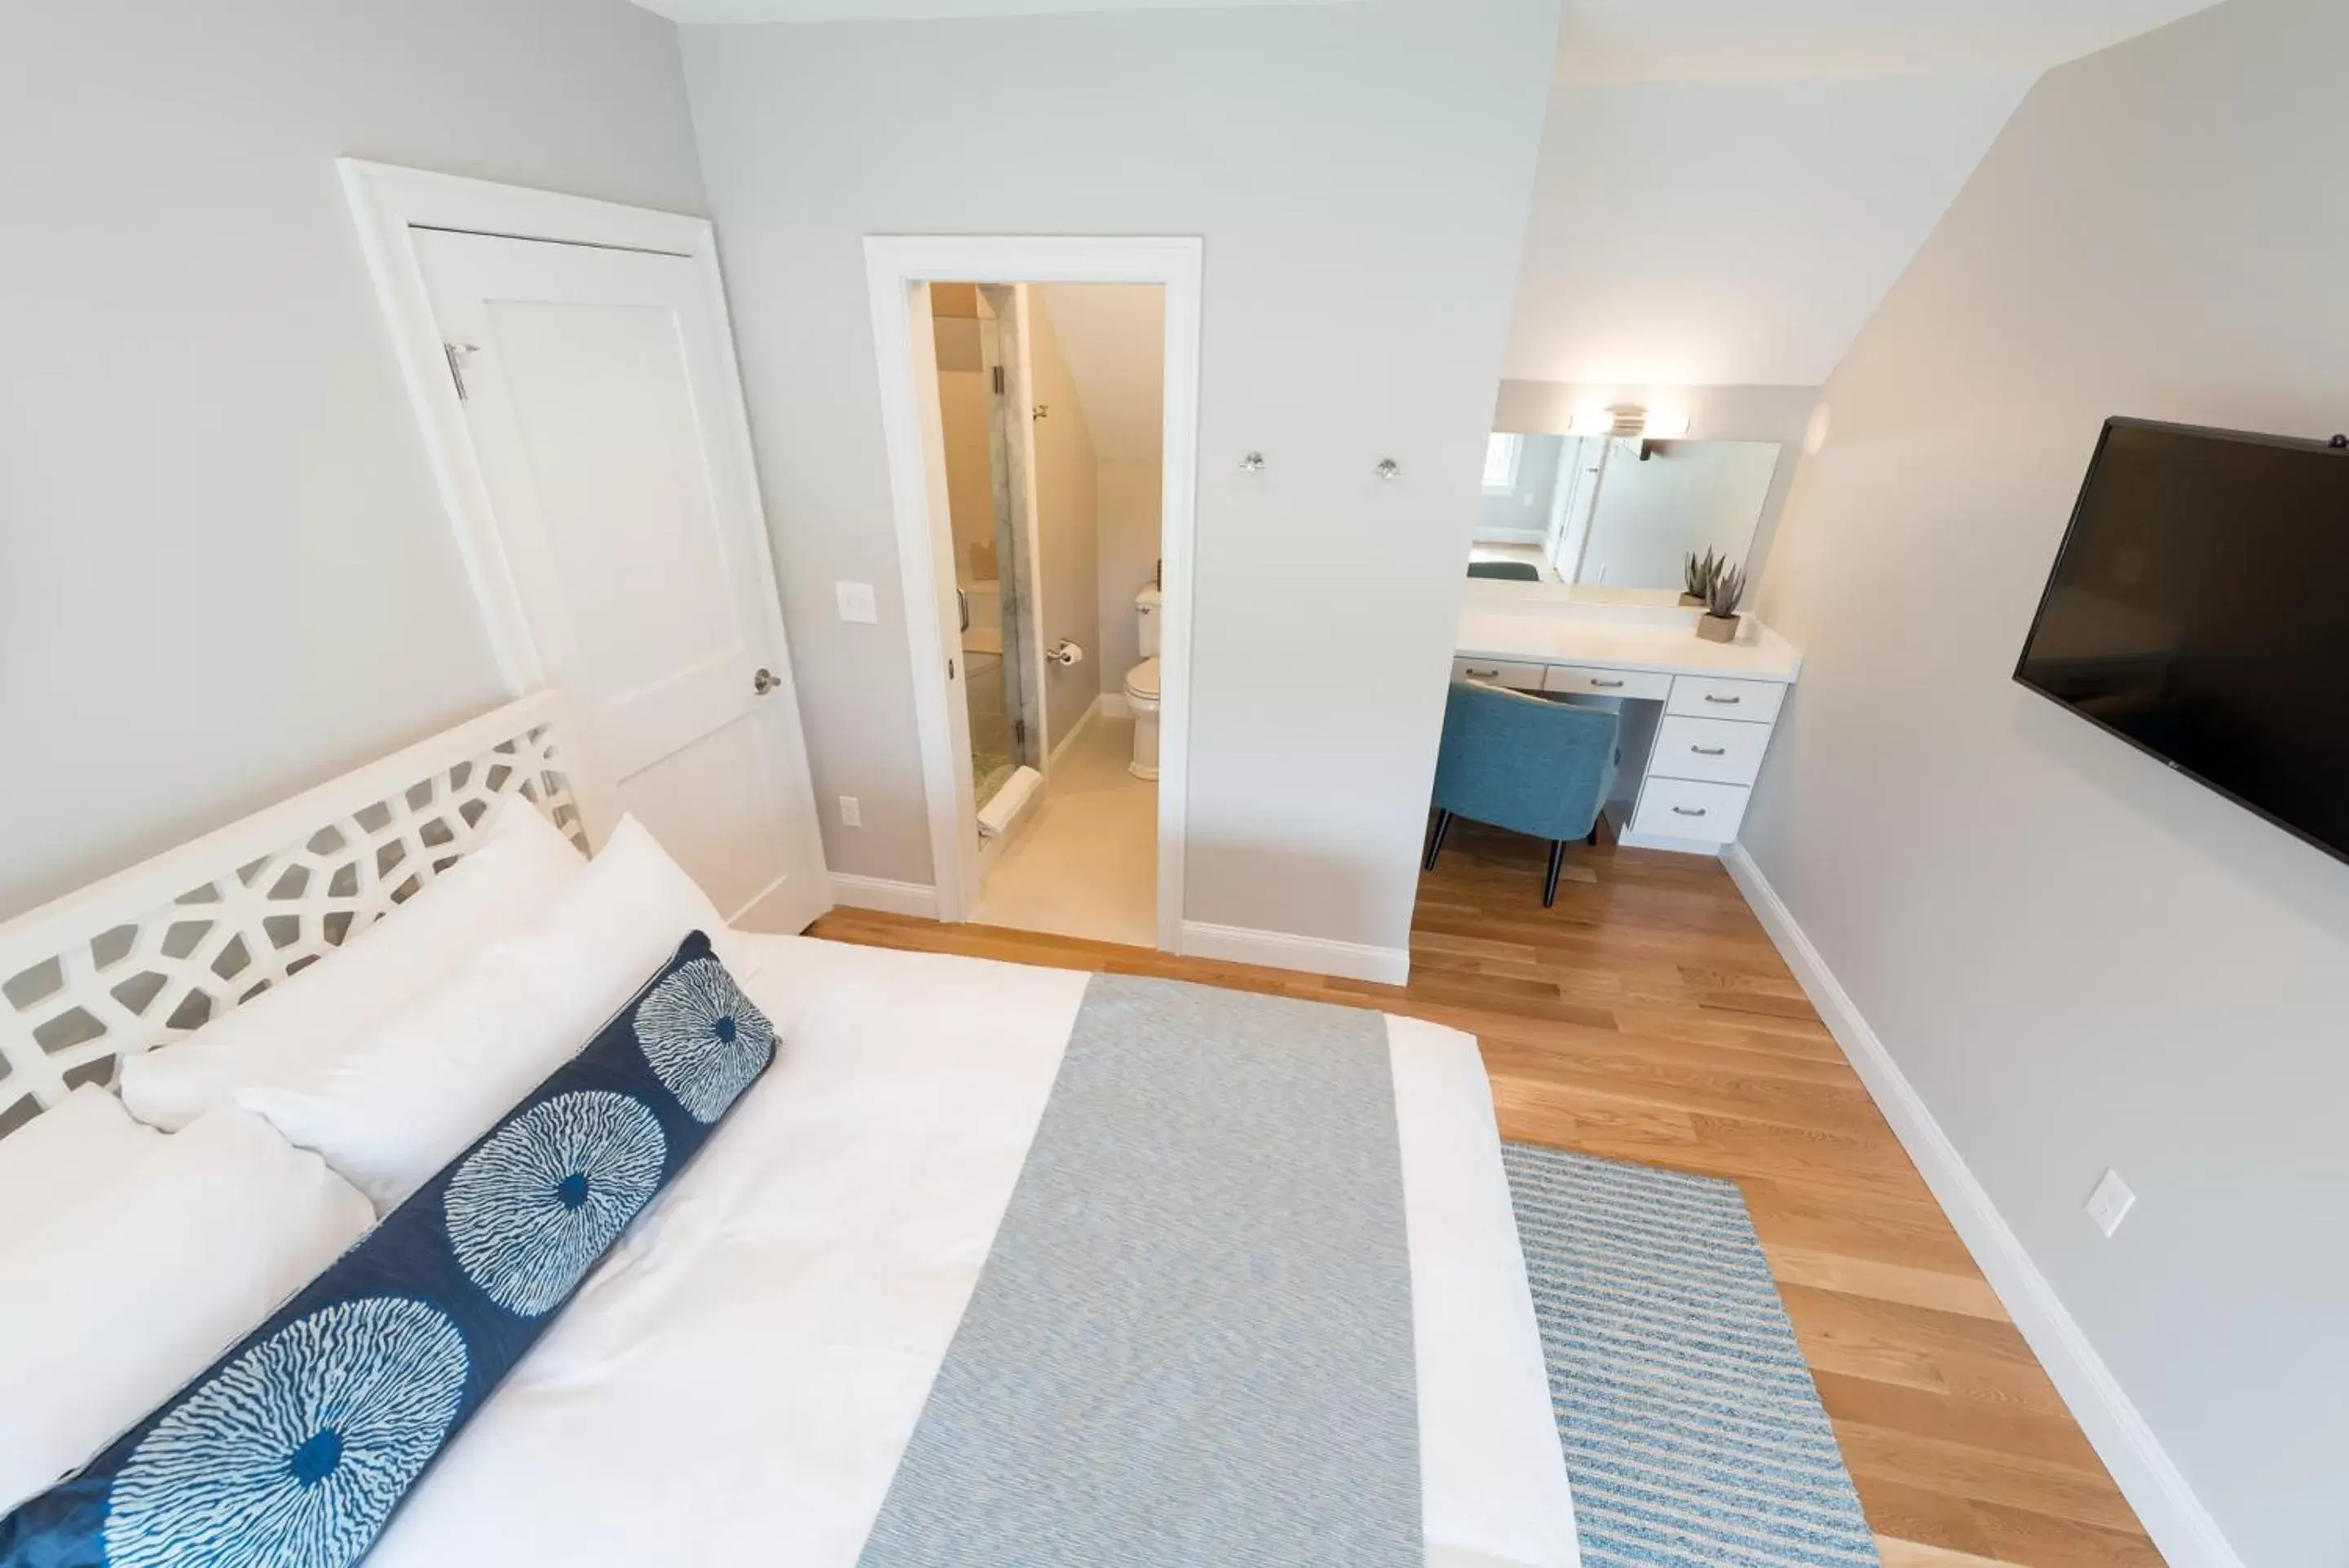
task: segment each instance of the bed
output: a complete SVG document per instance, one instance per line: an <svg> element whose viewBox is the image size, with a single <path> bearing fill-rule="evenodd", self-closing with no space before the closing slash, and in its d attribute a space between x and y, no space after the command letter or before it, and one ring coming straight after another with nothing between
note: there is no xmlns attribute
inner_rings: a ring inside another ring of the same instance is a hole
<svg viewBox="0 0 2349 1568"><path fill-rule="evenodd" d="M800 1568L851 1568L859 1562L988 1257L1047 1107L1092 977L1081 973L776 936L745 936L736 950L742 989L775 1021L782 1049L697 1158L643 1214L409 1497L367 1560L381 1565L768 1562ZM117 1055L167 1046L266 982L317 961L467 855L499 811L522 802L585 840L564 768L562 705L548 694L499 711L0 929L0 1040L12 1127L107 1073ZM1472 1038L1423 1022L1384 1017L1407 1232L1422 1519L1429 1568L1568 1568L1577 1562L1573 1511L1485 1075Z"/></svg>

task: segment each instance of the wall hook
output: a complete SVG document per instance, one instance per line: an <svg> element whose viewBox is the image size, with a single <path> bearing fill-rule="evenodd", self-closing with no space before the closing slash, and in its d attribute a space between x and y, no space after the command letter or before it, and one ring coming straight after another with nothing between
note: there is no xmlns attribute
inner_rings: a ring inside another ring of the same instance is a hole
<svg viewBox="0 0 2349 1568"><path fill-rule="evenodd" d="M1251 450L1240 459L1238 466L1242 472L1249 473L1262 472L1266 465L1266 461L1261 452Z"/></svg>
<svg viewBox="0 0 2349 1568"><path fill-rule="evenodd" d="M1400 464L1392 458L1384 458L1374 468L1374 474L1379 480L1390 482L1399 477L1402 472Z"/></svg>

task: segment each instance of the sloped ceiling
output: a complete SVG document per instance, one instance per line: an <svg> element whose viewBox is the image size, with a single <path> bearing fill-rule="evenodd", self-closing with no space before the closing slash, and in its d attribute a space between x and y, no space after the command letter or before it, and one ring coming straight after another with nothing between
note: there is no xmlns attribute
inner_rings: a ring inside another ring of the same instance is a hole
<svg viewBox="0 0 2349 1568"><path fill-rule="evenodd" d="M1702 384L1815 385L1824 380L1930 231L2039 74L2050 67L2204 7L2209 0L1567 0L1559 59L1527 234L1506 368L1512 379L1652 388Z"/></svg>
<svg viewBox="0 0 2349 1568"><path fill-rule="evenodd" d="M1228 8L1257 5L1346 4L1358 0L636 0L636 4L682 23L830 22L942 19L1109 11Z"/></svg>
<svg viewBox="0 0 2349 1568"><path fill-rule="evenodd" d="M1713 82L1562 83L1554 90L1526 241L1505 373L1515 379L1659 387L1700 384L1816 385L1826 379L2028 89L2028 75L1980 77Z"/></svg>
<svg viewBox="0 0 2349 1568"><path fill-rule="evenodd" d="M1081 402L1097 460L1145 461L1158 456L1162 434L1164 362L1163 290L1156 285L1078 284L1042 286L1040 291Z"/></svg>
<svg viewBox="0 0 2349 1568"><path fill-rule="evenodd" d="M1816 78L2037 73L2207 7L2215 0L1565 0L1560 45L1561 78L1606 81L1804 79Z"/></svg>

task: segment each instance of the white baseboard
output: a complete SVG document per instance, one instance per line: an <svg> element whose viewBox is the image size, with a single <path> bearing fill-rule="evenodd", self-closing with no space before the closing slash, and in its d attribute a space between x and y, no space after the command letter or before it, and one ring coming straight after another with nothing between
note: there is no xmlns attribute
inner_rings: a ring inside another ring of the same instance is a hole
<svg viewBox="0 0 2349 1568"><path fill-rule="evenodd" d="M1098 712L1104 718L1125 719L1131 717L1131 709L1128 701L1122 692L1103 692L1099 701Z"/></svg>
<svg viewBox="0 0 2349 1568"><path fill-rule="evenodd" d="M937 897L933 886L834 872L829 877L834 904L934 919L937 914Z"/></svg>
<svg viewBox="0 0 2349 1568"><path fill-rule="evenodd" d="M1060 764L1071 746L1102 713L1107 699L1105 693L1096 696L1074 725L1053 745L1047 763L1047 773Z"/></svg>
<svg viewBox="0 0 2349 1568"><path fill-rule="evenodd" d="M2176 1568L2243 1568L2242 1561L1951 1141L1743 845L1732 845L1721 859L1874 1099L2160 1552Z"/></svg>
<svg viewBox="0 0 2349 1568"><path fill-rule="evenodd" d="M1395 949L1187 920L1181 927L1181 952L1187 956L1249 963L1398 985L1407 983L1411 958L1407 949Z"/></svg>

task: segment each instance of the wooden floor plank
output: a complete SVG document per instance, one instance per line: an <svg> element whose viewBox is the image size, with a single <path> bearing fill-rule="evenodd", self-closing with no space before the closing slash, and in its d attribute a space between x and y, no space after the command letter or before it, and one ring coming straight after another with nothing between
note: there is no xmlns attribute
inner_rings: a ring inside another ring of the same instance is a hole
<svg viewBox="0 0 2349 1568"><path fill-rule="evenodd" d="M1882 1568L1997 1568L1994 1560L1946 1548L1878 1535L1877 1540Z"/></svg>
<svg viewBox="0 0 2349 1568"><path fill-rule="evenodd" d="M1889 1568L2158 1568L2161 1561L1848 1064L1724 872L1711 860L1610 846L1577 852L1554 909L1539 905L1543 846L1463 821L1455 825L1438 869L1423 877L1413 930L1412 982L1402 988L1195 960L1071 939L840 909L812 933L844 940L1070 968L1156 975L1385 1010L1448 1024L1480 1037L1503 1136L1738 1181Z"/></svg>

